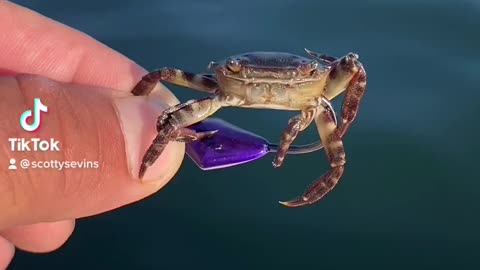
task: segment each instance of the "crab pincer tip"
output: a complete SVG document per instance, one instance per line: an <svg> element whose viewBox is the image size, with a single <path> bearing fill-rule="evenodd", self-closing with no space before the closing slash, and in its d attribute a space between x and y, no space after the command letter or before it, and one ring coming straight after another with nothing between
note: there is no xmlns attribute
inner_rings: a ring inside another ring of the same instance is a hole
<svg viewBox="0 0 480 270"><path fill-rule="evenodd" d="M202 134L202 139L204 138L208 138L212 137L217 133L218 133L219 130L213 130L209 131L200 132L198 133Z"/></svg>
<svg viewBox="0 0 480 270"><path fill-rule="evenodd" d="M294 200L286 201L279 201L279 203L287 207L292 207L290 208L303 206L309 204L308 202L308 198L303 196L299 198Z"/></svg>
<svg viewBox="0 0 480 270"><path fill-rule="evenodd" d="M285 206L289 207L289 202L282 201L278 201L279 203Z"/></svg>

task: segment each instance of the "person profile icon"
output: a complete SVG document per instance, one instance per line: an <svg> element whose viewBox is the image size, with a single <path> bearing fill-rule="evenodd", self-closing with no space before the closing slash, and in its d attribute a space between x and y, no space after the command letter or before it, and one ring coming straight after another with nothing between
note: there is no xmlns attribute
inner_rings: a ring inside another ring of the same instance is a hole
<svg viewBox="0 0 480 270"><path fill-rule="evenodd" d="M13 158L10 159L10 164L8 168L10 170L16 170L17 168L16 164L15 166L16 160Z"/></svg>

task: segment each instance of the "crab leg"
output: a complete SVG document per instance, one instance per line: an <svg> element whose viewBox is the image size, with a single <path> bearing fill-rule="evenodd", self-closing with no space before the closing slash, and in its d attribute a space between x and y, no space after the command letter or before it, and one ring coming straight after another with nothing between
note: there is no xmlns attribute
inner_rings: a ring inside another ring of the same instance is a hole
<svg viewBox="0 0 480 270"><path fill-rule="evenodd" d="M270 144L269 147L271 151L277 153L280 148L287 148L286 154L302 154L309 153L323 149L324 147L321 140L312 143L304 145L293 145L289 144L288 146L282 146L282 140L279 145L274 144ZM332 105L329 100L322 96L320 106L329 111L331 115L334 120L335 125L338 125L336 113Z"/></svg>
<svg viewBox="0 0 480 270"><path fill-rule="evenodd" d="M314 203L323 197L336 186L344 171L345 157L345 153L342 141L339 132L330 113L326 110L320 107L320 113L316 119L316 123L321 139L325 146L325 150L330 163L331 169L317 180L309 187L305 191L301 197L293 200L280 203L288 207L298 207Z"/></svg>
<svg viewBox="0 0 480 270"><path fill-rule="evenodd" d="M358 55L351 53L333 63L334 66L325 90L324 94L327 99L331 99L345 90L346 92L342 107L342 122L339 127L336 126L333 119L326 109L322 110L316 120L317 127L322 141L325 146L325 150L330 163L331 169L312 184L304 193L301 198L285 202L279 202L288 207L298 207L314 203L319 200L335 187L344 172L345 154L342 138L349 127L356 117L360 102L364 94L366 86L366 73L361 63L357 61Z"/></svg>
<svg viewBox="0 0 480 270"><path fill-rule="evenodd" d="M324 94L326 98L330 100L341 93L345 90L345 96L342 105L341 114L342 122L339 128L339 136L343 137L349 127L355 119L359 108L360 102L364 94L366 87L366 72L361 63L357 61L358 55L352 53L351 52L337 61L330 74L325 92Z"/></svg>
<svg viewBox="0 0 480 270"><path fill-rule="evenodd" d="M154 163L162 153L169 141L190 141L212 135L217 131L211 131L198 133L185 127L187 127L203 120L217 111L224 104L221 96L215 96L197 100L191 100L172 107L166 110L158 117L157 124L157 128L158 134L143 157L139 172L139 178L142 179L148 167Z"/></svg>
<svg viewBox="0 0 480 270"><path fill-rule="evenodd" d="M183 125L178 123L170 124L169 119L179 114L188 120L189 116L194 119L193 113L194 109L204 107L206 102L202 100L193 100L178 104L164 111L157 120L157 128L158 134L145 154L143 158L138 178L142 178L146 171L147 167L152 165L156 161L163 151L169 141L189 142L211 136L217 131L211 131L198 133L193 130L186 128L187 124ZM148 96L157 84L158 82L163 81L201 91L206 92L213 93L218 87L217 83L214 77L208 74L195 74L171 68L162 68L151 72L142 77L141 81L139 81L131 91L132 94L138 96L143 95ZM182 122L182 117L174 120Z"/></svg>
<svg viewBox="0 0 480 270"><path fill-rule="evenodd" d="M312 107L302 111L300 115L296 115L289 120L287 128L283 132L281 136L281 140L277 150L275 158L273 162L273 166L277 168L281 166L289 148L298 135L300 131L305 130L311 123L315 117L317 113L318 107Z"/></svg>
<svg viewBox="0 0 480 270"><path fill-rule="evenodd" d="M346 93L342 105L341 114L342 120L342 124L340 125L338 133L340 137L343 137L347 130L356 118L360 103L365 91L366 87L366 73L362 65L350 82L346 90Z"/></svg>
<svg viewBox="0 0 480 270"><path fill-rule="evenodd" d="M145 96L149 95L159 81L163 81L201 91L211 93L213 93L218 87L216 80L212 76L204 74L196 74L182 71L177 69L169 68L160 68L162 69L155 70L149 73L142 77L142 78L131 91L133 95L140 96L142 95Z"/></svg>

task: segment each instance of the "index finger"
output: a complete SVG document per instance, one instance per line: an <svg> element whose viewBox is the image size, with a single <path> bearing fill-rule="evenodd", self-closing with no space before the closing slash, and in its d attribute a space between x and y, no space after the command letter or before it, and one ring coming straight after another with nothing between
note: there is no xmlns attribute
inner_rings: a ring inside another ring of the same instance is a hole
<svg viewBox="0 0 480 270"><path fill-rule="evenodd" d="M44 76L59 81L118 89L128 91L145 71L139 66L121 54L109 48L85 34L43 16L35 12L7 1L0 0L0 46L2 53L0 53L0 73L29 73Z"/></svg>

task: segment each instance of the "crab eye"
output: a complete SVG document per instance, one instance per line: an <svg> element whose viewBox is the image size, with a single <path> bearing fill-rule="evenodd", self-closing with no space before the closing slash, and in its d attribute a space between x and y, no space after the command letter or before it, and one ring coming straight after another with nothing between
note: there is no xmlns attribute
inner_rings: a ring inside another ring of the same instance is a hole
<svg viewBox="0 0 480 270"><path fill-rule="evenodd" d="M226 61L226 66L230 71L235 72L240 72L241 70L241 65L237 60L233 59L230 59Z"/></svg>
<svg viewBox="0 0 480 270"><path fill-rule="evenodd" d="M311 62L301 65L298 69L301 74L306 75L312 76L315 74L316 74L318 66L318 62L314 61L311 61Z"/></svg>

